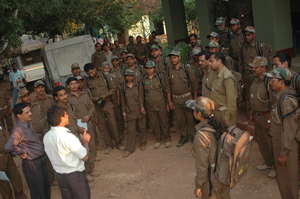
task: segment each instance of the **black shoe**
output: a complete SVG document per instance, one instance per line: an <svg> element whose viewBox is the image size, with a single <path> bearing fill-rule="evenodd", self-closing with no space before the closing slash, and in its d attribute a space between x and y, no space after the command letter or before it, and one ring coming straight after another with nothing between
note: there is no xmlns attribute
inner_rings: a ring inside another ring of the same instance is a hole
<svg viewBox="0 0 300 199"><path fill-rule="evenodd" d="M182 136L179 141L177 145L175 146L179 147L183 146L185 144L189 141L189 138L187 136L185 137Z"/></svg>

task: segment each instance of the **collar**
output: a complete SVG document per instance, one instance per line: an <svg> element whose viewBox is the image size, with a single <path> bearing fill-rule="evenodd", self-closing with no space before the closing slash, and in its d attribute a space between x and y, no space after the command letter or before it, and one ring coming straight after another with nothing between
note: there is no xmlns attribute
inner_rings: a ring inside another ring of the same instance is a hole
<svg viewBox="0 0 300 199"><path fill-rule="evenodd" d="M19 119L17 119L17 124L16 122L17 125L22 127L25 128L29 128L30 127L30 123L28 122L24 122Z"/></svg>
<svg viewBox="0 0 300 199"><path fill-rule="evenodd" d="M223 75L226 69L225 67L227 66L223 66L223 68L218 72L216 72L219 79L220 78L223 76Z"/></svg>
<svg viewBox="0 0 300 199"><path fill-rule="evenodd" d="M71 132L68 128L59 126L52 126L51 129L53 131L61 131L62 133L62 131L67 133L71 133Z"/></svg>

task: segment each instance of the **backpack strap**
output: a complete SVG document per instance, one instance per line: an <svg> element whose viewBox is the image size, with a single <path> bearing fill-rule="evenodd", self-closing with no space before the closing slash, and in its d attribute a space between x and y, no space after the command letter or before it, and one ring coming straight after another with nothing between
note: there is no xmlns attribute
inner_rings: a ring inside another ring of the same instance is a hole
<svg viewBox="0 0 300 199"><path fill-rule="evenodd" d="M296 112L299 108L299 103L298 104L298 106L293 110L283 115L281 107L282 107L283 101L289 97L296 99L298 100L296 101L299 102L299 98L300 97L299 94L296 94L289 93L282 95L279 99L279 103L277 104L277 108L278 114L282 121Z"/></svg>

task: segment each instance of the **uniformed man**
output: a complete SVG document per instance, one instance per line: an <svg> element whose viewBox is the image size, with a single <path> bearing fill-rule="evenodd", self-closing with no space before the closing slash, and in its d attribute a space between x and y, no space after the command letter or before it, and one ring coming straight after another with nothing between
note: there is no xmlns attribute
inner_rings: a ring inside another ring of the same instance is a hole
<svg viewBox="0 0 300 199"><path fill-rule="evenodd" d="M192 57L192 53L193 49L197 48L202 50L202 46L198 40L198 36L196 34L192 34L188 36L189 40L189 48L188 57L189 63L191 63L193 58Z"/></svg>
<svg viewBox="0 0 300 199"><path fill-rule="evenodd" d="M127 67L128 68L132 70L136 73L135 77L135 81L140 82L143 76L144 70L143 72L143 67L137 63L136 57L134 56L135 55L130 53L126 55L126 59Z"/></svg>
<svg viewBox="0 0 300 199"><path fill-rule="evenodd" d="M118 86L120 86L123 81L124 81L122 69L120 64L119 57L115 56L113 56L112 59L112 71L111 71L114 76L115 76Z"/></svg>
<svg viewBox="0 0 300 199"><path fill-rule="evenodd" d="M237 86L234 75L232 73L224 64L225 62L225 55L219 52L215 54L211 54L209 60L211 71L210 71L207 79L203 83L206 88L208 92L205 92L205 96L211 98L215 103L215 116L217 120L223 121L229 126L235 125L237 118Z"/></svg>
<svg viewBox="0 0 300 199"><path fill-rule="evenodd" d="M234 70L241 73L239 65L240 63L241 54L241 50L244 40L243 34L241 29L240 20L236 18L232 18L230 21L230 27L231 31L230 36L229 57L230 56L233 58L234 62Z"/></svg>
<svg viewBox="0 0 300 199"><path fill-rule="evenodd" d="M136 53L135 49L136 50L134 41L134 37L133 36L129 36L129 38L128 42L129 42L126 48L129 54L130 53L135 54Z"/></svg>
<svg viewBox="0 0 300 199"><path fill-rule="evenodd" d="M11 130L13 126L13 123L11 109L11 102L12 98L11 97L10 82L5 80L0 80L0 88L1 86L0 93L0 108L1 116L2 114L1 120L4 120L7 125L8 130Z"/></svg>
<svg viewBox="0 0 300 199"><path fill-rule="evenodd" d="M32 127L35 131L37 133L42 137L49 129L49 126L47 120L47 111L54 103L53 99L50 95L46 94L45 87L45 83L41 80L39 80L34 83L34 91L30 96L31 103L32 121Z"/></svg>
<svg viewBox="0 0 300 199"><path fill-rule="evenodd" d="M265 78L265 74L267 71L268 63L266 58L257 56L251 64L255 73L255 78L252 83L250 89L250 100L252 121L254 122L255 128L255 140L257 141L259 148L264 160L264 164L256 166L258 170L270 170L268 174L269 177L275 177L276 175L274 168L274 162L271 137L269 136L270 119L271 103L270 98L270 94L267 87L264 82Z"/></svg>
<svg viewBox="0 0 300 199"><path fill-rule="evenodd" d="M170 91L168 94L168 103L170 110L174 110L177 129L181 134L180 139L176 147L181 147L190 140L188 139L193 139L193 118L191 110L187 109L184 103L188 100L194 98L192 97L197 97L197 88L198 86L191 68L190 65L183 65L181 62L180 51L172 50L169 54L170 61L171 65L167 72L167 76L170 87Z"/></svg>
<svg viewBox="0 0 300 199"><path fill-rule="evenodd" d="M120 45L119 41L115 41L114 44L114 48L112 50L113 55L116 56L120 56L120 55L123 50L124 49L120 47Z"/></svg>
<svg viewBox="0 0 300 199"><path fill-rule="evenodd" d="M210 65L208 60L210 55L211 54L205 51L202 51L199 55L198 59L198 63L200 67L202 72L203 72L203 76L201 80L201 95L203 96L207 96L209 91L205 85L204 83L207 81L210 70L211 70Z"/></svg>
<svg viewBox="0 0 300 199"><path fill-rule="evenodd" d="M108 62L104 62L102 66L102 71L104 75L107 80L109 87L110 88L114 90L115 90L115 92L112 96L112 101L114 108L114 110L116 117L119 132L122 134L123 130L123 119L120 104L120 88L124 81L124 79L120 71L113 72L115 68L112 68ZM119 148L122 148L123 150L123 146ZM113 59L116 60L116 59L117 58Z"/></svg>
<svg viewBox="0 0 300 199"><path fill-rule="evenodd" d="M270 73L268 73L268 77L272 78L270 82L271 89L277 93L277 98L275 106L273 106L271 114L271 130L270 132L272 137L273 151L275 163L275 167L277 175L277 181L282 199L297 199L298 197L298 142L296 141L297 131L299 124L299 117L298 100L294 97L295 93L289 86L292 74L289 70L282 68L276 68Z"/></svg>
<svg viewBox="0 0 300 199"><path fill-rule="evenodd" d="M155 34L151 34L149 37L149 41L146 45L148 50L148 57L151 57L151 49L152 45L155 45L160 46L160 41L157 39L156 38Z"/></svg>
<svg viewBox="0 0 300 199"><path fill-rule="evenodd" d="M95 138L96 140L95 131L93 120L95 120L95 108L93 103L88 93L83 91L79 91L79 82L75 77L71 77L67 79L66 84L70 90L69 95L69 103L76 109L75 116L78 123L78 119L79 120L83 123L87 123L87 129L91 137L91 139L89 143L89 152L88 156L89 156L88 160L86 163L86 173L92 177L96 177L99 175L94 172L94 170L97 152L96 149L96 145Z"/></svg>
<svg viewBox="0 0 300 199"><path fill-rule="evenodd" d="M142 43L142 38L141 36L137 36L136 38L135 51L136 54L135 55L139 64L144 65L147 57L147 47L146 45Z"/></svg>
<svg viewBox="0 0 300 199"><path fill-rule="evenodd" d="M260 56L266 57L268 59L268 63L271 63L272 55L272 51L271 47L263 42L259 41L256 40L256 32L254 27L252 26L247 26L244 31L244 35L245 41L242 46L241 53L241 60L239 72L240 70L242 74L243 83L244 87L244 91L243 95L246 106L246 111L249 115L250 106L249 108L249 92L250 86L254 78L254 76L253 72L249 66L249 64L253 61L255 57Z"/></svg>
<svg viewBox="0 0 300 199"><path fill-rule="evenodd" d="M77 136L78 137L80 137L81 134L84 133L85 129L77 125L77 120L75 114L76 116L76 110L74 106L69 103L68 95L66 90L65 87L61 86L58 86L53 89L53 95L56 106L57 105L60 107L64 108L67 112L69 116L69 124L67 128L69 128L73 134Z"/></svg>
<svg viewBox="0 0 300 199"><path fill-rule="evenodd" d="M197 85L198 85L197 88L198 88L197 91L197 96L201 96L201 88L203 75L203 71L199 63L199 57L202 51L202 50L198 48L194 48L192 52L193 62L191 64L192 69L195 76Z"/></svg>
<svg viewBox="0 0 300 199"><path fill-rule="evenodd" d="M215 41L211 41L211 43L210 41L207 47L208 47L208 52L211 53L217 53L221 52L224 53L225 57L225 64L228 69L232 71L234 71L234 63L232 58L222 51L221 47L219 43Z"/></svg>
<svg viewBox="0 0 300 199"><path fill-rule="evenodd" d="M193 144L193 155L195 159L196 166L195 189L195 195L197 198L208 199L212 195L219 199L230 199L229 193L230 189L228 185L224 185L215 177L214 173L216 165L216 153L218 148L218 144L219 138L226 130L226 126L222 126L216 121L212 115L215 107L213 101L208 98L204 97L200 97L195 100L190 100L185 103L187 107L193 110L193 114L195 119L200 122L195 126L196 132L195 138Z"/></svg>
<svg viewBox="0 0 300 199"><path fill-rule="evenodd" d="M126 128L126 151L123 157L127 157L135 151L136 146L138 141L141 150L145 150L146 145L147 141L146 128L146 122L145 118L146 112L144 106L144 96L143 89L140 83L135 80L135 71L130 69L126 69L125 74L125 83L121 90L121 106Z"/></svg>
<svg viewBox="0 0 300 199"><path fill-rule="evenodd" d="M226 26L226 19L223 17L218 17L216 20L215 24L217 29L216 31L219 35L220 39L220 44L223 48L228 49L229 47L229 31Z"/></svg>
<svg viewBox="0 0 300 199"><path fill-rule="evenodd" d="M163 143L166 148L168 148L171 146L169 130L167 107L167 94L169 89L168 87L166 78L161 74L156 72L156 66L154 61L148 61L145 66L146 74L145 78L142 81L144 91L145 101L145 106L147 113L149 121L149 125L153 130L155 134L156 142L153 148L158 149Z"/></svg>
<svg viewBox="0 0 300 199"><path fill-rule="evenodd" d="M98 71L92 64L89 63L84 66L85 71L89 76L87 80L88 88L90 89L92 97L92 101L94 102L96 109L96 114L98 121L99 126L98 127L103 136L106 147L105 153L108 154L113 147L119 147L121 143L120 134L119 136L118 128L114 111L114 107L112 101L112 97L116 91L109 87L108 81L102 71ZM101 138L99 134L98 139Z"/></svg>
<svg viewBox="0 0 300 199"><path fill-rule="evenodd" d="M100 43L96 43L95 46L95 52L92 56L92 57L91 61L93 65L95 65L96 68L99 68L101 66L102 62L106 61L106 58L102 50L102 47Z"/></svg>
<svg viewBox="0 0 300 199"><path fill-rule="evenodd" d="M219 43L220 43L220 37L218 33L216 32L212 32L208 35L207 36L207 37L210 43L212 41Z"/></svg>
<svg viewBox="0 0 300 199"><path fill-rule="evenodd" d="M156 72L158 72L162 74L163 75L165 75L166 71L166 67L167 67L165 63L164 57L162 55L162 51L161 47L155 44L154 44L150 47L151 53L151 60L155 62L156 68Z"/></svg>

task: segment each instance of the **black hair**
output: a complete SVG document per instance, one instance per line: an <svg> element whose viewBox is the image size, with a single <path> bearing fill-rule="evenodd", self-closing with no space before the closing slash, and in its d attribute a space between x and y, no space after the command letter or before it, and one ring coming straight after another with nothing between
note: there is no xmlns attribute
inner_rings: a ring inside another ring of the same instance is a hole
<svg viewBox="0 0 300 199"><path fill-rule="evenodd" d="M211 54L212 53L210 53L207 51L204 50L200 52L199 55L200 56L205 56L205 59L208 60Z"/></svg>
<svg viewBox="0 0 300 199"><path fill-rule="evenodd" d="M135 38L141 38L141 39L143 38L139 35Z"/></svg>
<svg viewBox="0 0 300 199"><path fill-rule="evenodd" d="M129 40L130 38L134 39L134 37L133 36L129 36Z"/></svg>
<svg viewBox="0 0 300 199"><path fill-rule="evenodd" d="M225 54L222 52L217 52L219 53L214 53L210 54L209 58L210 57L214 55L217 60L221 60L224 65L226 61L226 59Z"/></svg>
<svg viewBox="0 0 300 199"><path fill-rule="evenodd" d="M213 115L211 115L206 118L208 120L208 124L212 126L216 132L215 134L214 132L214 135L217 141L218 140L219 140L222 134L227 131L228 127L224 121L220 121L216 119Z"/></svg>
<svg viewBox="0 0 300 199"><path fill-rule="evenodd" d="M197 35L193 33L194 34L191 34L187 37L190 39L192 37L196 37L194 38L198 39L198 36Z"/></svg>
<svg viewBox="0 0 300 199"><path fill-rule="evenodd" d="M95 67L92 63L88 63L84 65L84 70L86 73L95 68Z"/></svg>
<svg viewBox="0 0 300 199"><path fill-rule="evenodd" d="M77 83L78 79L74 77L70 77L66 80L65 84L66 82L66 85L69 85L72 81L76 81Z"/></svg>
<svg viewBox="0 0 300 199"><path fill-rule="evenodd" d="M61 86L56 86L58 87L54 87L53 92L53 97L57 97L59 91L64 90L66 90L65 87Z"/></svg>
<svg viewBox="0 0 300 199"><path fill-rule="evenodd" d="M49 125L52 126L58 126L60 124L61 120L61 118L65 115L66 111L67 110L62 107L60 107L56 105L55 105L51 107L50 107L48 111L47 112L47 120Z"/></svg>
<svg viewBox="0 0 300 199"><path fill-rule="evenodd" d="M14 106L13 111L14 114L17 118L17 115L19 115L23 113L23 109L26 107L30 106L30 104L28 103L18 103Z"/></svg>
<svg viewBox="0 0 300 199"><path fill-rule="evenodd" d="M97 42L95 45L95 49L99 44L101 47L101 44Z"/></svg>
<svg viewBox="0 0 300 199"><path fill-rule="evenodd" d="M287 53L279 52L281 53L277 53L274 57L273 55L273 58L279 58L279 60L282 64L283 63L286 61L288 62L288 68L291 68L291 55L290 57Z"/></svg>

